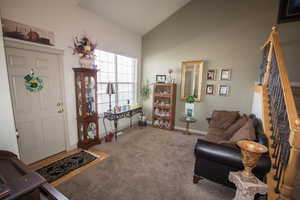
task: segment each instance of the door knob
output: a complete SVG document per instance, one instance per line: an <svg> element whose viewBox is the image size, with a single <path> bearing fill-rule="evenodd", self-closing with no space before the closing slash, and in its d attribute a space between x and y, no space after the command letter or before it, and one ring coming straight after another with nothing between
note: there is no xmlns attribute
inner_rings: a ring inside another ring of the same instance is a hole
<svg viewBox="0 0 300 200"><path fill-rule="evenodd" d="M63 113L64 112L63 103L58 102L57 105L57 112L59 113Z"/></svg>

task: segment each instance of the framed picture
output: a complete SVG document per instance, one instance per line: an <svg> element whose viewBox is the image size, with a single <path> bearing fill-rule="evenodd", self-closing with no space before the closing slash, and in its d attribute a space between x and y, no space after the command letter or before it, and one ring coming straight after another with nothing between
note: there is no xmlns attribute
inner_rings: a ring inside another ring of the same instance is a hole
<svg viewBox="0 0 300 200"><path fill-rule="evenodd" d="M230 86L228 85L219 85L219 87L218 92L219 96L229 96L230 90Z"/></svg>
<svg viewBox="0 0 300 200"><path fill-rule="evenodd" d="M215 69L208 69L207 74L207 80L216 80L216 76L217 70Z"/></svg>
<svg viewBox="0 0 300 200"><path fill-rule="evenodd" d="M296 21L300 21L300 1L298 0L280 0L280 3L278 13L278 17L277 22L280 23L284 23Z"/></svg>
<svg viewBox="0 0 300 200"><path fill-rule="evenodd" d="M156 82L159 83L165 83L166 81L167 76L165 75L156 75Z"/></svg>
<svg viewBox="0 0 300 200"><path fill-rule="evenodd" d="M213 84L207 84L205 90L206 95L214 95L215 87Z"/></svg>
<svg viewBox="0 0 300 200"><path fill-rule="evenodd" d="M231 69L221 69L220 72L220 80L230 81L231 79Z"/></svg>
<svg viewBox="0 0 300 200"><path fill-rule="evenodd" d="M22 40L52 46L54 46L54 33L51 31L39 28L24 24L3 18L2 17L2 22L3 36L6 37Z"/></svg>

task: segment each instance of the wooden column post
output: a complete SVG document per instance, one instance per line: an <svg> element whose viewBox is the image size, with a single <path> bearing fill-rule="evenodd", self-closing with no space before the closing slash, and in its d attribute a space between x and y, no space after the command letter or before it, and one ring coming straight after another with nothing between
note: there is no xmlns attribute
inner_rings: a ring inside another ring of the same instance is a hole
<svg viewBox="0 0 300 200"><path fill-rule="evenodd" d="M266 70L263 81L263 85L267 85L269 80L270 71L271 67L271 62L273 50L273 44L271 41L270 46L269 52L268 54L267 63Z"/></svg>
<svg viewBox="0 0 300 200"><path fill-rule="evenodd" d="M300 120L298 119L297 119L294 124L290 137L290 141L291 147L289 159L284 175L281 187L280 188L281 193L280 194L279 199L286 200L291 200L292 198L292 194L294 189L294 185L297 173L298 168L297 165L300 153Z"/></svg>

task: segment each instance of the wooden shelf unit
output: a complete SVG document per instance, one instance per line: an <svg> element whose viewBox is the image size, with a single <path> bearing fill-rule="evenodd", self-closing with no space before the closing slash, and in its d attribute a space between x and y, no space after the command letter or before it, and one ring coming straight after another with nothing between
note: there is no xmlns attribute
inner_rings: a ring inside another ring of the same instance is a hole
<svg viewBox="0 0 300 200"><path fill-rule="evenodd" d="M169 130L173 130L175 126L175 122L176 100L176 84L172 83L156 83L154 84L153 101L152 121L152 125L157 128L165 129Z"/></svg>

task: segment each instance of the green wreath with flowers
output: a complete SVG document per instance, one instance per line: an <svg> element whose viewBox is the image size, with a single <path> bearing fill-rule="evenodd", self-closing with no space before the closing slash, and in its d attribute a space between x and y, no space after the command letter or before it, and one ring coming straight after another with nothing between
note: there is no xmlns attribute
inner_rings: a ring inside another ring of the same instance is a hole
<svg viewBox="0 0 300 200"><path fill-rule="evenodd" d="M38 92L43 89L44 85L44 84L43 80L39 77L34 75L34 73L29 73L31 74L28 74L24 77L25 81L25 86L28 91L33 92Z"/></svg>

